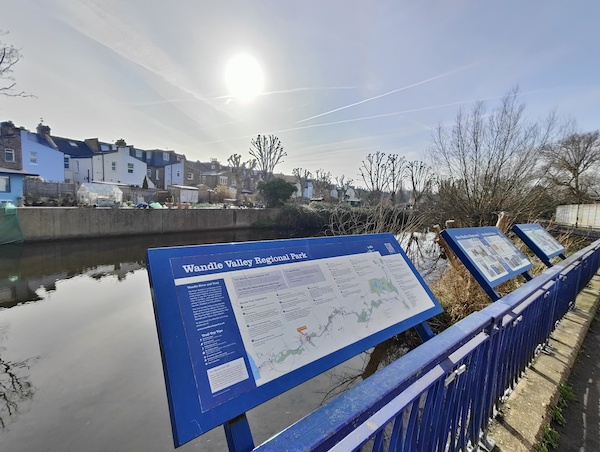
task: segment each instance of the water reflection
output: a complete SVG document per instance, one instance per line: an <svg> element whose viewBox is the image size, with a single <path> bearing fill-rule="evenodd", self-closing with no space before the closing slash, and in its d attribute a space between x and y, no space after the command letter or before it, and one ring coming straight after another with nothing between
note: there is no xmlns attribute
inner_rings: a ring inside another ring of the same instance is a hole
<svg viewBox="0 0 600 452"><path fill-rule="evenodd" d="M0 254L0 450L21 451L43 450L48 451L83 450L87 451L126 450L162 451L173 450L169 416L160 354L145 262L146 248L154 247L281 238L280 233L264 231L237 231L211 234L186 234L170 237L146 237L1 246ZM250 411L248 417L256 443L262 442L320 406L324 402L371 374L403 352L395 340L390 340L293 389ZM227 451L223 429L219 427L178 449L184 451Z"/></svg>
<svg viewBox="0 0 600 452"><path fill-rule="evenodd" d="M108 238L96 240L61 241L26 244L3 245L0 249L0 308L8 308L24 302L37 301L41 299L37 292L41 287L46 291L54 291L56 282L83 274L98 279L106 276L115 275L121 280L134 271L145 267L145 255L148 248L156 247L272 239L282 238L282 232L261 230L244 230L242 231L226 231L125 238Z"/></svg>
<svg viewBox="0 0 600 452"><path fill-rule="evenodd" d="M15 420L18 414L26 411L29 402L32 398L35 391L33 386L29 380L28 370L31 365L37 358L32 358L21 361L11 361L3 359L0 354L0 428L4 429L10 422ZM6 333L5 328L0 328L0 342Z"/></svg>

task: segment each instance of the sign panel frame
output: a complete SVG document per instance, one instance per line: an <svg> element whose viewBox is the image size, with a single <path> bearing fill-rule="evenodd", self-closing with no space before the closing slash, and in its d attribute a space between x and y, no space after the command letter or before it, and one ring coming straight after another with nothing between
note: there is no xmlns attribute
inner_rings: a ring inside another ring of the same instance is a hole
<svg viewBox="0 0 600 452"><path fill-rule="evenodd" d="M540 223L531 223L527 224L517 224L512 227L513 231L548 267L552 267L551 259L558 256L565 258L564 254L566 250L562 244L556 240Z"/></svg>
<svg viewBox="0 0 600 452"><path fill-rule="evenodd" d="M149 249L147 255L148 271L158 333L175 445L179 446L387 339L422 323L443 310L392 234L365 235L310 238ZM282 350L271 351L281 344Z"/></svg>
<svg viewBox="0 0 600 452"><path fill-rule="evenodd" d="M497 300L499 296L494 289L498 285L519 275L524 274L532 268L532 264L520 250L496 227L479 227L477 228L453 228L442 231L442 236L447 243L471 273L492 299Z"/></svg>

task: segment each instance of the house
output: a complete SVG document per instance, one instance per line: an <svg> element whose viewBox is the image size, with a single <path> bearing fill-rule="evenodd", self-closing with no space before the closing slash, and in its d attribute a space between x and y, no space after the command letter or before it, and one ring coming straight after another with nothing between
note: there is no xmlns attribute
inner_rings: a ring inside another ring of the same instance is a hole
<svg viewBox="0 0 600 452"><path fill-rule="evenodd" d="M23 169L28 172L37 174L48 182L65 182L64 161L64 155L58 148L50 136L50 127L39 123L36 130L37 133L33 133L23 128L20 129L22 154L23 162Z"/></svg>
<svg viewBox="0 0 600 452"><path fill-rule="evenodd" d="M184 185L185 160L185 156L178 154L173 151L156 149L152 150L143 150L131 147L130 150L130 155L134 158L146 164L146 175L153 184L158 188L166 190L169 185Z"/></svg>
<svg viewBox="0 0 600 452"><path fill-rule="evenodd" d="M24 169L23 162L22 139L21 129L14 126L15 125L10 121L0 123L0 204L11 203L18 206L23 195L23 179L28 176L37 176L38 174Z"/></svg>
<svg viewBox="0 0 600 452"><path fill-rule="evenodd" d="M91 168L92 181L101 182L110 182L134 186L142 186L148 170L148 165L144 161L139 159L134 156L136 151L132 146L128 146L124 140L119 140L114 144L106 143L100 141L96 138L84 140L85 144L91 148L94 153L92 160L92 170Z"/></svg>
<svg viewBox="0 0 600 452"><path fill-rule="evenodd" d="M54 136L52 139L64 156L64 177L65 181L75 182L79 184L92 182L94 173L93 162L94 152L85 142L77 140Z"/></svg>

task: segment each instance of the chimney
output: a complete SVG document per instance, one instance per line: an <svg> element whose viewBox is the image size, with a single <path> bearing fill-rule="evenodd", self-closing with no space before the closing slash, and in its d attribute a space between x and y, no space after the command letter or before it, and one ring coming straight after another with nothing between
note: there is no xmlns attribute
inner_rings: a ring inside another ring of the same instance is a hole
<svg viewBox="0 0 600 452"><path fill-rule="evenodd" d="M12 121L6 121L0 123L0 135L9 136L14 134L15 132L15 127Z"/></svg>
<svg viewBox="0 0 600 452"><path fill-rule="evenodd" d="M45 125L44 125L40 122L38 125L36 130L38 135L39 135L47 141L53 148L57 149L58 147L51 137L50 132L51 130L49 126Z"/></svg>

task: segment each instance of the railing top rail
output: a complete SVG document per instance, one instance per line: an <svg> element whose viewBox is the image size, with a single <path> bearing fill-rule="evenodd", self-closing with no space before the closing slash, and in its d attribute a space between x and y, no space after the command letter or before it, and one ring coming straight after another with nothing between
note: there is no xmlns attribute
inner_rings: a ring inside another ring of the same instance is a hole
<svg viewBox="0 0 600 452"><path fill-rule="evenodd" d="M490 333L493 326L499 324L506 315L515 315L514 311L521 303L525 303L535 292L548 290L549 285L561 275L576 268L576 264L600 248L600 239L545 271L537 277L529 281L510 294L480 311L470 315L408 353L307 416L265 443L257 447L255 451L286 450L312 450L333 445L409 386L482 331Z"/></svg>

